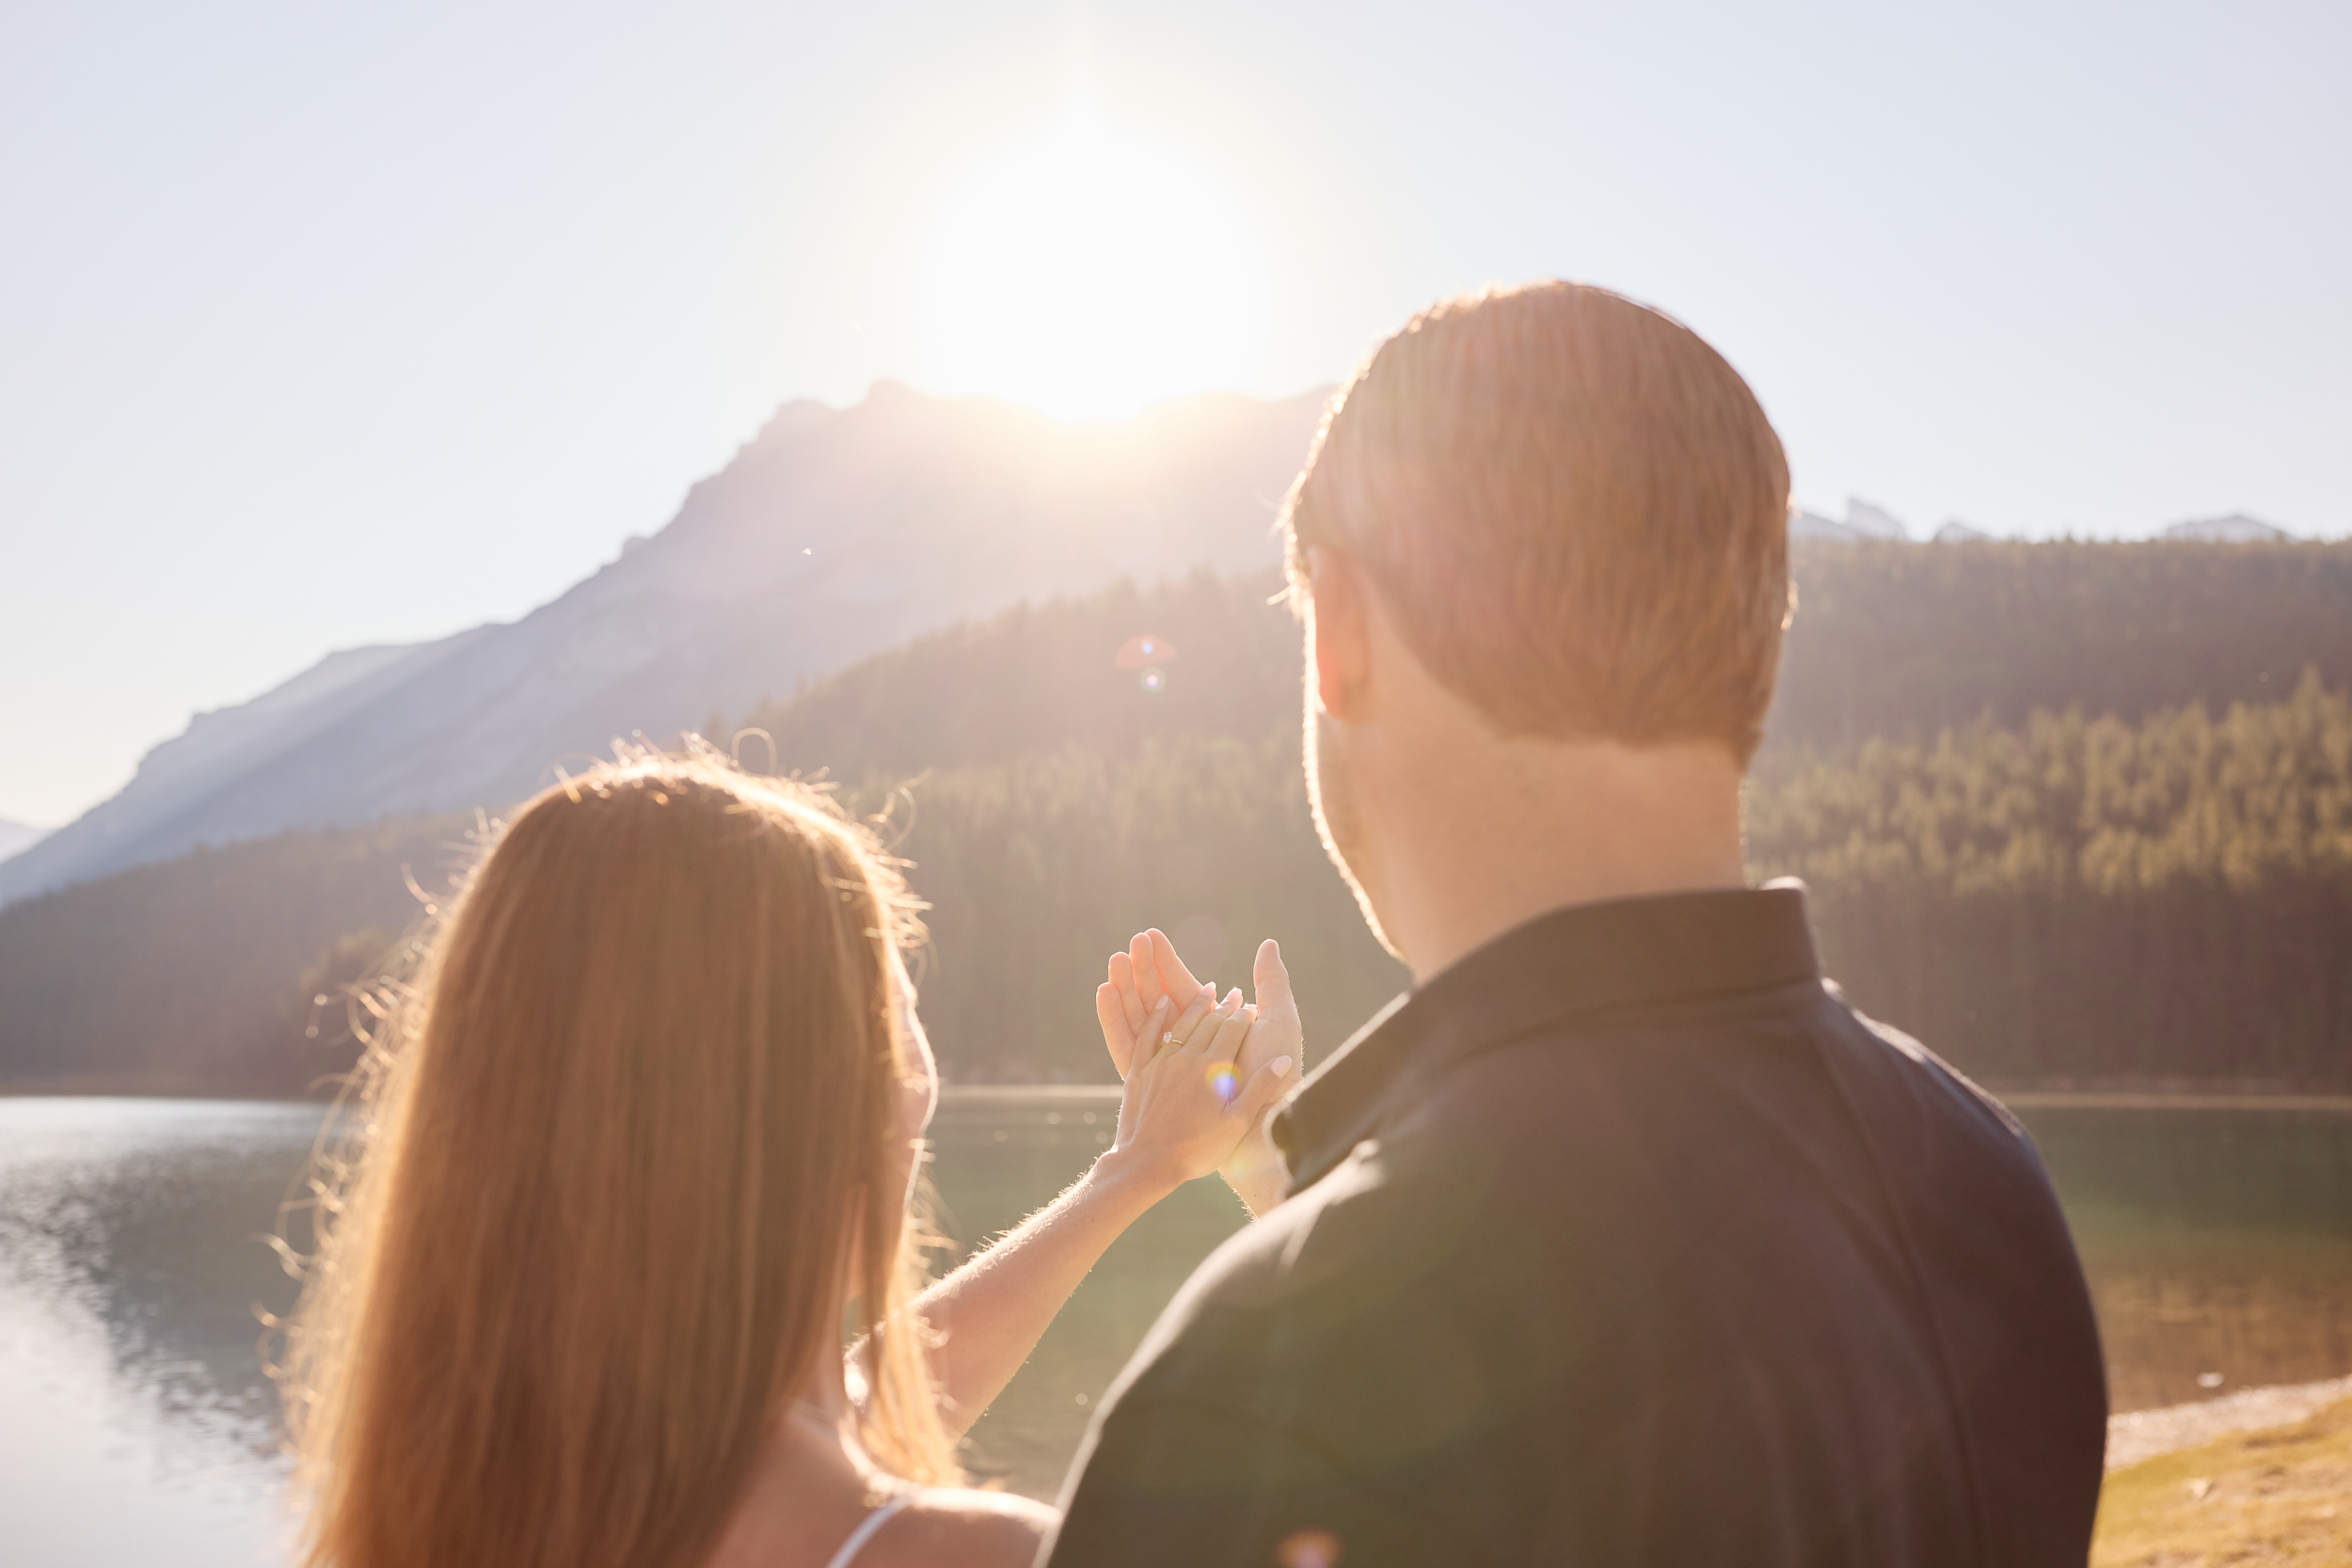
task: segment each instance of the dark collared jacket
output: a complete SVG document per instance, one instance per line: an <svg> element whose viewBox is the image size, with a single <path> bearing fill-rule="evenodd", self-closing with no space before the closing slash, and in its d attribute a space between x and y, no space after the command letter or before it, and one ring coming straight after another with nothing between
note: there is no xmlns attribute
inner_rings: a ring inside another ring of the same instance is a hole
<svg viewBox="0 0 2352 1568"><path fill-rule="evenodd" d="M2038 1155L2005 1110L1907 1037L1855 1015L1819 976L1799 888L1637 899L1560 911L1509 933L1392 1005L1304 1082L1277 1120L1295 1196L1218 1249L1169 1307L1096 1418L1069 1491L1053 1568L1379 1568L1383 1565L2058 1565L2085 1561L2100 1483L2106 1416L2103 1361L2080 1266Z"/></svg>

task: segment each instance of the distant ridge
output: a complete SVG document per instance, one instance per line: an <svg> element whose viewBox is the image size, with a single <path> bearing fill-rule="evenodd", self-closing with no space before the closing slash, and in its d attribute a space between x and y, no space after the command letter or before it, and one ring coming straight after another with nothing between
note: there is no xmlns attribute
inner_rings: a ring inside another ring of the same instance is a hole
<svg viewBox="0 0 2352 1568"><path fill-rule="evenodd" d="M940 399L885 381L851 409L790 403L719 473L692 486L672 522L553 601L513 624L485 625L430 643L343 650L252 702L194 718L184 735L156 747L119 794L0 864L0 904L204 846L417 814L505 806L632 732L664 742L720 710L735 714L904 639L1027 600L1207 566L1231 572L1273 565L1275 509L1303 458L1327 394L1270 402L1220 393L1175 400L1125 423L1073 425L991 399Z"/></svg>
<svg viewBox="0 0 2352 1568"><path fill-rule="evenodd" d="M1789 531L1791 539L1851 542L1866 540L1909 541L1912 537L1904 524L1883 507L1857 497L1848 497L1846 518L1839 520L1801 509L1791 512Z"/></svg>
<svg viewBox="0 0 2352 1568"><path fill-rule="evenodd" d="M1905 525L1883 506L1851 496L1843 520L1801 508L1790 514L1790 538L1851 543L1870 540L1907 542L1915 538ZM2164 528L2156 537L2167 540L2198 543L2262 543L2296 541L2298 536L2277 525L2242 513L2224 516L2180 521ZM1945 544L1991 542L1999 536L1954 517L1928 536L1931 542Z"/></svg>
<svg viewBox="0 0 2352 1568"><path fill-rule="evenodd" d="M2291 542L2296 537L2281 527L2244 514L2233 514L2222 517L2182 521L2164 529L2162 536L2168 539L2213 543L2264 543Z"/></svg>
<svg viewBox="0 0 2352 1568"><path fill-rule="evenodd" d="M29 847L46 836L49 831L7 819L0 819L0 861L4 861Z"/></svg>

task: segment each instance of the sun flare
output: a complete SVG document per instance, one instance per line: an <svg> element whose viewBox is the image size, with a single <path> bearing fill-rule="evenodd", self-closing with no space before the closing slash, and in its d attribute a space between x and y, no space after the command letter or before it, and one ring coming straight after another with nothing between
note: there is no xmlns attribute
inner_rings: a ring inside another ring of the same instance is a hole
<svg viewBox="0 0 2352 1568"><path fill-rule="evenodd" d="M1267 273L1248 216L1212 172L1176 149L1120 129L1080 102L1052 130L1011 143L981 161L951 193L932 226L918 266L925 380L940 392L988 392L1068 419L1121 418L1158 399L1196 390L1248 385L1257 370L1267 317Z"/></svg>

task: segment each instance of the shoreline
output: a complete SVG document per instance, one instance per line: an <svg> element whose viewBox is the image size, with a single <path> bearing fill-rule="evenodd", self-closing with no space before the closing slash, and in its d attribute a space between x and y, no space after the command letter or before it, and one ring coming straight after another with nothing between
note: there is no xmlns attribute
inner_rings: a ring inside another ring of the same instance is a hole
<svg viewBox="0 0 2352 1568"><path fill-rule="evenodd" d="M2105 1469L2109 1473L2235 1433L2286 1426L2307 1419L2328 1406L2352 1397L2352 1376L2307 1384L2251 1388L2191 1403L2110 1416Z"/></svg>

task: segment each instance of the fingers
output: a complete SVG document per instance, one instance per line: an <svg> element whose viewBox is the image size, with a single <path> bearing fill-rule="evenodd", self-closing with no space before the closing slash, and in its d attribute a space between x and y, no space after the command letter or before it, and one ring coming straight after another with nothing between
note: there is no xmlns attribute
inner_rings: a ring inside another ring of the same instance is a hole
<svg viewBox="0 0 2352 1568"><path fill-rule="evenodd" d="M1208 987L1199 989L1173 1020L1158 1026L1162 1037L1159 1042L1161 1050L1170 1046L1183 1047L1189 1043L1216 1006L1216 998ZM1176 1000L1171 998L1169 1004L1172 1012Z"/></svg>
<svg viewBox="0 0 2352 1568"><path fill-rule="evenodd" d="M1134 1046L1129 1077L1146 1068L1164 1052L1176 1048L1165 1039L1168 1025L1169 1003L1164 996L1145 1016L1145 1027L1138 1034Z"/></svg>
<svg viewBox="0 0 2352 1568"><path fill-rule="evenodd" d="M1214 1048L1222 1029L1242 1010L1244 1005L1237 990L1229 993L1222 1002L1215 1002L1213 988L1203 986L1202 993L1216 1004L1192 1030L1180 1037L1186 1048L1202 1058L1214 1054Z"/></svg>
<svg viewBox="0 0 2352 1568"><path fill-rule="evenodd" d="M1150 1070L1154 1061L1166 1052L1160 1040L1167 1019L1167 1003L1165 999L1145 1016L1145 1027L1133 1041L1131 1058L1117 1119L1117 1137L1120 1147L1127 1147L1162 1075Z"/></svg>
<svg viewBox="0 0 2352 1568"><path fill-rule="evenodd" d="M1262 1012L1285 1012L1295 1015L1296 1007L1289 975L1277 942L1269 938L1263 942L1257 953L1253 972L1253 987L1256 1005Z"/></svg>
<svg viewBox="0 0 2352 1568"><path fill-rule="evenodd" d="M1157 973L1164 988L1172 995L1187 995L1200 989L1202 982L1196 979L1176 951L1171 941L1157 928L1151 928L1136 939L1136 960L1141 966L1149 957L1152 966Z"/></svg>
<svg viewBox="0 0 2352 1568"><path fill-rule="evenodd" d="M1194 1035L1187 1047L1212 1059L1231 1061L1235 1058L1256 1017L1255 1009L1242 1004L1240 991L1236 988Z"/></svg>
<svg viewBox="0 0 2352 1568"><path fill-rule="evenodd" d="M1295 1058L1286 1054L1275 1058L1258 1070L1234 1101L1233 1113L1253 1123L1285 1093L1293 1082Z"/></svg>
<svg viewBox="0 0 2352 1568"><path fill-rule="evenodd" d="M1134 936L1128 954L1129 970L1142 1004L1147 1006L1165 996L1170 999L1172 1006L1180 1006L1198 987L1194 986L1176 987L1168 985L1155 958L1150 932Z"/></svg>
<svg viewBox="0 0 2352 1568"><path fill-rule="evenodd" d="M1098 1017L1107 1051L1120 1076L1123 1079L1129 1075L1137 1042L1137 1031L1130 1026L1126 1010L1114 985L1107 981L1098 989L1096 997Z"/></svg>
<svg viewBox="0 0 2352 1568"><path fill-rule="evenodd" d="M1125 1008L1130 1031L1140 1031L1143 1017L1151 1003L1158 998L1157 993L1147 997L1138 992L1136 970L1129 953L1123 951L1113 954L1108 962L1108 983L1116 989Z"/></svg>

